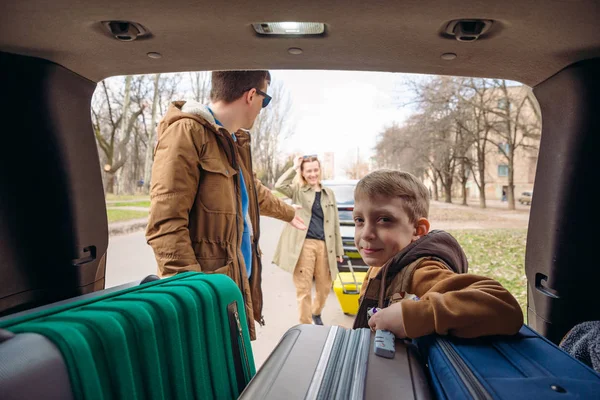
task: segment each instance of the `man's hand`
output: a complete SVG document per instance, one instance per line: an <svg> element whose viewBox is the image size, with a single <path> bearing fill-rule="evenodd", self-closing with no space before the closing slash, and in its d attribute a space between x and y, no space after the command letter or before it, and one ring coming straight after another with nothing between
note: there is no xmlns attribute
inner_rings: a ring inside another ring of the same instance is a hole
<svg viewBox="0 0 600 400"><path fill-rule="evenodd" d="M401 302L397 302L375 313L370 319L368 323L372 331L381 330L387 330L392 332L398 339L406 338L406 332L404 326L402 311Z"/></svg>
<svg viewBox="0 0 600 400"><path fill-rule="evenodd" d="M307 227L304 222L300 217L296 216L295 216L293 220L289 222L294 228L301 230L307 230Z"/></svg>
<svg viewBox="0 0 600 400"><path fill-rule="evenodd" d="M343 260L343 256L338 256L337 259L339 263L342 263L344 259Z"/></svg>

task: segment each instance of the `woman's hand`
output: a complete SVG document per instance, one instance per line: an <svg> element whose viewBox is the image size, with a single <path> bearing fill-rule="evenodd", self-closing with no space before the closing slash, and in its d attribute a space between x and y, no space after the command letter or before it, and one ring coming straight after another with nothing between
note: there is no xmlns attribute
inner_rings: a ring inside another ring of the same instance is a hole
<svg viewBox="0 0 600 400"><path fill-rule="evenodd" d="M294 160L294 162L293 166L295 170L299 171L301 167L303 159L303 156L297 156Z"/></svg>
<svg viewBox="0 0 600 400"><path fill-rule="evenodd" d="M344 259L343 260L343 256L338 256L337 259L339 263L342 263Z"/></svg>

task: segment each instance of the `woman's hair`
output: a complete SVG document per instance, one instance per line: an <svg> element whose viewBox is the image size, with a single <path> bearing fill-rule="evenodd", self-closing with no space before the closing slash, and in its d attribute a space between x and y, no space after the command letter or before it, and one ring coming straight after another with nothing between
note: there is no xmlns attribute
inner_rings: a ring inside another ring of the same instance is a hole
<svg viewBox="0 0 600 400"><path fill-rule="evenodd" d="M309 156L304 158L301 164L300 168L300 172L298 175L300 184L303 185L307 185L308 183L304 178L302 174L304 170L304 164L307 163L316 161L318 163L320 171L319 174L319 183L322 179L322 175L321 164L319 160L316 156Z"/></svg>

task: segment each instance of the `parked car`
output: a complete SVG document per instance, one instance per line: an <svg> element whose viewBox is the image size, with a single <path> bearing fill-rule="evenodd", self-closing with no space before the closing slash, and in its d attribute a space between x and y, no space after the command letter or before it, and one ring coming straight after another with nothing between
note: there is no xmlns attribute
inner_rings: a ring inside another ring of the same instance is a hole
<svg viewBox="0 0 600 400"><path fill-rule="evenodd" d="M524 191L526 192L522 192L522 193L518 200L520 202L518 203L524 204L531 205L532 198L533 192L531 191Z"/></svg>
<svg viewBox="0 0 600 400"><path fill-rule="evenodd" d="M354 208L354 190L359 180L327 180L322 182L323 185L333 190L335 194L337 203L340 222L340 229L344 250L344 261L341 263L338 262L338 269L342 272L347 272L351 270L348 265L350 262L355 271L365 271L369 268L362 259L354 243L354 222L352 213Z"/></svg>

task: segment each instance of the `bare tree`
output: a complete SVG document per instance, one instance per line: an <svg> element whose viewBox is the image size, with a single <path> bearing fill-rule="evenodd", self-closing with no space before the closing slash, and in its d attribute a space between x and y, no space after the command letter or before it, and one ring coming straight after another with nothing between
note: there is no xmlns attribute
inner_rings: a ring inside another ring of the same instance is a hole
<svg viewBox="0 0 600 400"><path fill-rule="evenodd" d="M165 115L169 106L172 101L184 99L186 95L180 88L183 77L181 73L175 73L173 74L167 74L161 75L159 86L160 86L160 97L158 105L158 112L160 116Z"/></svg>
<svg viewBox="0 0 600 400"><path fill-rule="evenodd" d="M537 149L540 135L540 111L529 88L518 86L509 87L506 81L438 76L426 78L416 78L408 83L415 95L413 101L406 105L416 105L416 110L403 126L394 126L387 128L380 134L375 151L379 165L411 170L406 165L414 165L413 171L423 168L422 176L427 176L433 184L433 197L438 199L438 182L442 187L446 203L452 201L453 185L460 184L462 203L467 204L467 185L471 177L479 189L480 206L486 208L486 165L490 148L499 148L506 159L509 184L509 207L514 209L514 160L517 151L533 151Z"/></svg>
<svg viewBox="0 0 600 400"><path fill-rule="evenodd" d="M458 163L457 178L461 188L462 205L468 206L468 195L467 186L472 170L472 166L474 163L469 150L472 145L470 138L460 127L457 127L457 144L456 148Z"/></svg>
<svg viewBox="0 0 600 400"><path fill-rule="evenodd" d="M367 162L360 156L360 150L357 146L356 153L356 157L350 157L349 160L344 168L344 171L349 179L360 179L364 177L369 171L369 166Z"/></svg>
<svg viewBox="0 0 600 400"><path fill-rule="evenodd" d="M132 76L127 76L125 79L124 100L122 106L122 113L121 124L119 130L119 140L122 145L120 149L119 155L123 162L122 167L118 168L113 175L117 178L116 180L117 194L121 193L123 180L122 177L124 168L126 165L126 161L128 157L128 150L127 145L130 139L130 134L135 128L135 119L132 118L131 123L132 121L131 129L127 131L127 120L129 109L131 94L131 88Z"/></svg>
<svg viewBox="0 0 600 400"><path fill-rule="evenodd" d="M385 127L383 131L379 133L375 147L374 147L376 163L379 168L401 169L401 165L405 163L412 153L397 145L402 141L402 128L398 124L394 124L388 127Z"/></svg>
<svg viewBox="0 0 600 400"><path fill-rule="evenodd" d="M279 145L281 141L290 136L293 130L293 122L291 116L292 103L281 81L274 82L270 89L271 95L273 99L269 106L262 111L257 118L251 131L252 140L253 162L257 176L266 185L271 187L277 178Z"/></svg>
<svg viewBox="0 0 600 400"><path fill-rule="evenodd" d="M113 90L105 79L101 84L101 90L96 92L92 105L92 119L94 130L98 145L102 151L105 162L104 170L107 175L106 184L106 192L115 193L115 174L125 165L128 155L128 145L138 117L142 114L144 108L138 108L130 113L132 77L127 75L124 82L124 89L121 97L119 88Z"/></svg>
<svg viewBox="0 0 600 400"><path fill-rule="evenodd" d="M182 74L171 74L143 75L136 76L108 78L99 85L92 102L92 120L102 161L104 165L103 177L105 184L105 191L109 193L133 193L140 179L144 181L143 191L148 192L153 159L153 152L156 142L156 131L158 119L165 113L171 100L185 98L185 93L180 88ZM204 87L205 96L208 96L208 88Z"/></svg>
<svg viewBox="0 0 600 400"><path fill-rule="evenodd" d="M181 80L181 74L155 74L149 80L147 94L144 103L146 107L141 119L143 128L142 140L144 144L143 152L140 153L139 162L143 169L143 189L144 193L149 193L150 188L154 151L157 139L158 120L166 111L171 101L184 96L178 93ZM134 177L137 180L139 176Z"/></svg>
<svg viewBox="0 0 600 400"><path fill-rule="evenodd" d="M201 72L190 72L188 75L192 91L192 96L194 100L203 104L208 102L210 97L211 81L211 77L210 72L203 71Z"/></svg>
<svg viewBox="0 0 600 400"><path fill-rule="evenodd" d="M443 188L445 202L452 203L452 189L458 162L464 153L463 139L459 134L456 123L459 113L456 78L447 77L435 77L430 79L415 81L414 88L419 106L420 113L415 120L414 129L420 131L419 136L421 140L420 146L429 165L436 175Z"/></svg>
<svg viewBox="0 0 600 400"><path fill-rule="evenodd" d="M151 121L149 129L146 129L146 146L144 166L144 189L147 194L149 192L153 159L154 141L155 141L157 124L157 115L160 98L160 84L161 74L154 74L153 84L154 88L151 110Z"/></svg>
<svg viewBox="0 0 600 400"><path fill-rule="evenodd" d="M276 171L275 176L278 178L286 171L293 166L294 162L294 157L295 156L291 155L287 157L286 157L284 162L276 166Z"/></svg>
<svg viewBox="0 0 600 400"><path fill-rule="evenodd" d="M411 116L403 126L394 125L386 129L379 135L375 150L375 156L378 166L383 167L404 170L422 178L427 177L433 183L432 194L435 200L439 199L438 183L441 183L446 195L446 201L451 201L451 186L453 182L456 160L450 156L452 152L448 147L451 143L444 134L440 134L441 124L425 113L416 113Z"/></svg>
<svg viewBox="0 0 600 400"><path fill-rule="evenodd" d="M149 127L149 119L148 112L150 107L152 87L151 79L151 75L140 75L134 76L131 83L130 98L130 109L141 109L142 113L137 117L131 134L132 136L127 146L127 160L125 164L118 174L118 192L124 194L133 194L139 186L139 181L143 179L145 158L144 157L147 147L147 134Z"/></svg>
<svg viewBox="0 0 600 400"><path fill-rule="evenodd" d="M522 150L537 151L541 134L541 118L537 103L530 88L523 86L508 86L506 81L494 79L492 89L492 95L495 101L495 105L489 106L485 109L490 115L493 134L487 139L497 147L507 162L508 172L508 188L507 197L509 210L515 209L514 178L515 166L515 155Z"/></svg>
<svg viewBox="0 0 600 400"><path fill-rule="evenodd" d="M375 148L374 147L376 164L380 168L387 168L396 169L409 172L416 176L421 177L429 176L432 180L432 175L428 175L428 154L424 154L424 150L421 141L415 137L415 128L414 124L409 123L402 126L395 124L385 128L378 136Z"/></svg>
<svg viewBox="0 0 600 400"><path fill-rule="evenodd" d="M473 154L469 157L470 161L467 165L472 175L473 179L479 190L480 208L486 208L486 163L490 133L492 129L490 122L488 109L493 98L489 89L490 87L488 80L471 78L462 78L459 82L459 97L461 110L463 114L463 118L458 118L456 121L460 129L468 138L470 145L470 149Z"/></svg>
<svg viewBox="0 0 600 400"><path fill-rule="evenodd" d="M433 198L435 201L439 201L439 194L438 183L439 183L437 174L433 171L431 170L427 170L427 175L431 180L433 184Z"/></svg>

